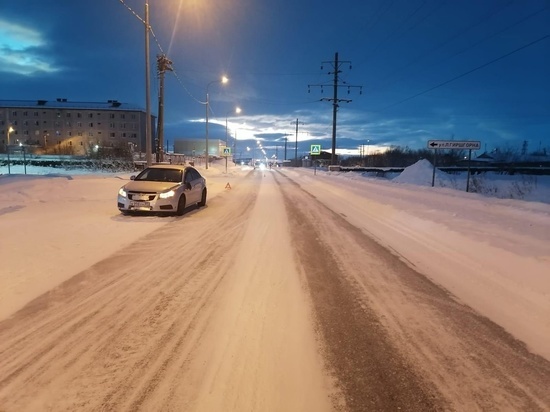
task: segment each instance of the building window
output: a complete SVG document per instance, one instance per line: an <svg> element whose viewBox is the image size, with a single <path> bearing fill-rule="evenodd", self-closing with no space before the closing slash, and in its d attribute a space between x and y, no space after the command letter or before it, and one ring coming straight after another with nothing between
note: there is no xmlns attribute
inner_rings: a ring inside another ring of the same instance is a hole
<svg viewBox="0 0 550 412"><path fill-rule="evenodd" d="M17 111L13 111L12 114L13 117L16 117L17 115Z"/></svg>
<svg viewBox="0 0 550 412"><path fill-rule="evenodd" d="M36 117L39 116L39 112L36 111L32 114Z"/></svg>
<svg viewBox="0 0 550 412"><path fill-rule="evenodd" d="M112 119L116 118L115 117L115 114L111 113L110 115L109 113L109 118Z"/></svg>
<svg viewBox="0 0 550 412"><path fill-rule="evenodd" d="M77 122L77 127L82 127L82 122Z"/></svg>
<svg viewBox="0 0 550 412"><path fill-rule="evenodd" d="M126 134L124 131L122 134L121 132L121 137L126 138Z"/></svg>
<svg viewBox="0 0 550 412"><path fill-rule="evenodd" d="M23 116L28 116L28 112L26 111L24 111L23 114Z"/></svg>
<svg viewBox="0 0 550 412"><path fill-rule="evenodd" d="M71 123L72 122L68 121L66 122L66 126L71 127Z"/></svg>
<svg viewBox="0 0 550 412"><path fill-rule="evenodd" d="M66 113L66 117L69 118L71 117L71 113Z"/></svg>
<svg viewBox="0 0 550 412"><path fill-rule="evenodd" d="M39 126L39 121L36 121L34 122L35 126Z"/></svg>
<svg viewBox="0 0 550 412"><path fill-rule="evenodd" d="M81 118L82 117L81 113L77 113L77 118Z"/></svg>
<svg viewBox="0 0 550 412"><path fill-rule="evenodd" d="M135 120L136 118L136 114L132 114L131 117L131 119Z"/></svg>
<svg viewBox="0 0 550 412"><path fill-rule="evenodd" d="M120 114L120 118L123 119L125 119L125 114Z"/></svg>
<svg viewBox="0 0 550 412"><path fill-rule="evenodd" d="M91 137L93 137L93 132L88 132L88 136Z"/></svg>
<svg viewBox="0 0 550 412"><path fill-rule="evenodd" d="M89 113L88 116L89 118L93 118L93 113Z"/></svg>
<svg viewBox="0 0 550 412"><path fill-rule="evenodd" d="M72 136L72 132L70 131L68 131L67 135L70 136Z"/></svg>
<svg viewBox="0 0 550 412"><path fill-rule="evenodd" d="M117 125L113 122L112 121L109 125L110 128L115 128L116 126Z"/></svg>
<svg viewBox="0 0 550 412"><path fill-rule="evenodd" d="M93 122L91 122L90 124L89 122L89 127L93 127Z"/></svg>
<svg viewBox="0 0 550 412"><path fill-rule="evenodd" d="M109 137L114 138L116 137L114 132L110 132Z"/></svg>
<svg viewBox="0 0 550 412"><path fill-rule="evenodd" d="M82 132L78 132L77 135L79 136L83 136L83 133Z"/></svg>

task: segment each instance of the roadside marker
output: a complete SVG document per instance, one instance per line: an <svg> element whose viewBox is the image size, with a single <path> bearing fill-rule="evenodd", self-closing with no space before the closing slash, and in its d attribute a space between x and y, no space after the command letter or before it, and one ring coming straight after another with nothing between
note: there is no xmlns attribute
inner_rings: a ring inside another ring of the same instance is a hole
<svg viewBox="0 0 550 412"><path fill-rule="evenodd" d="M225 187L225 189L231 189L231 186L229 182L228 182Z"/></svg>

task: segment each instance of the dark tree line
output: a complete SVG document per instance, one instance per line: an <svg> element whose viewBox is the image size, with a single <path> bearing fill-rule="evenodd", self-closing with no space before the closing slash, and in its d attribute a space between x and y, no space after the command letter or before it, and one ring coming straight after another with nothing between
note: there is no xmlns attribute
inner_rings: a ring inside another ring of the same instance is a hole
<svg viewBox="0 0 550 412"><path fill-rule="evenodd" d="M392 146L390 149L382 153L376 153L365 156L358 156L342 159L341 164L345 166L385 167L407 167L423 159L426 159L433 163L434 155L434 150L430 149L411 149L407 147L403 148L398 146ZM438 150L437 157L437 166L452 166L457 164L467 156L467 152L463 150Z"/></svg>

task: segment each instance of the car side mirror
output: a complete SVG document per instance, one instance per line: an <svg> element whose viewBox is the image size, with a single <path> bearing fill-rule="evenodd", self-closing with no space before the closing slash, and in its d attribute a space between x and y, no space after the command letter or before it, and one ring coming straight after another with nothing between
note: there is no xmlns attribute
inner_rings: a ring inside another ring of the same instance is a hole
<svg viewBox="0 0 550 412"><path fill-rule="evenodd" d="M132 175L131 177L130 175L130 180L135 180L136 176L137 175Z"/></svg>

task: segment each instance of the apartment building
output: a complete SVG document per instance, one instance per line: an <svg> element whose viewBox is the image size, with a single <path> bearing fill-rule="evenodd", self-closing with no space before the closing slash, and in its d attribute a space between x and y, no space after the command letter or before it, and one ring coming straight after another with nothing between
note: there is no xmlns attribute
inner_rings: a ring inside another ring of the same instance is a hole
<svg viewBox="0 0 550 412"><path fill-rule="evenodd" d="M22 100L0 100L0 148L4 151L15 145L25 145L36 152L83 155L98 147L109 148L127 147L132 151L145 151L145 128L146 114L144 110L136 106L114 100L103 102L75 102L62 98L51 101L43 100L26 101ZM155 117L151 115L152 145L155 141Z"/></svg>

